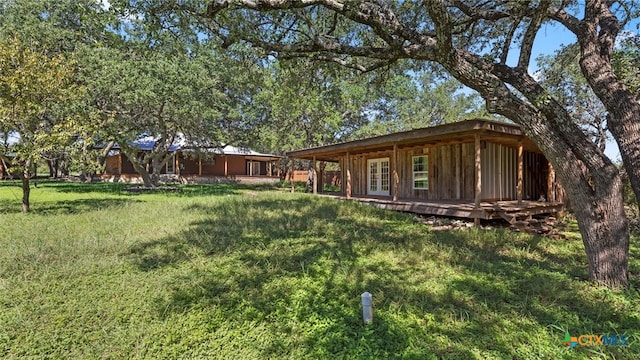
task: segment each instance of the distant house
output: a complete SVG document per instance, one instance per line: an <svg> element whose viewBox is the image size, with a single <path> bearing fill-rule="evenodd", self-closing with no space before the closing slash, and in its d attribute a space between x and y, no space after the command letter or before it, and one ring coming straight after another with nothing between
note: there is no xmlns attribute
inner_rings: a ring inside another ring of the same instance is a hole
<svg viewBox="0 0 640 360"><path fill-rule="evenodd" d="M260 153L247 148L243 148L227 145L221 148L205 148L195 149L184 143L170 146L171 157L161 172L166 178L179 180L185 182L200 182L198 183L229 181L249 183L272 182L278 181L280 177L278 163L282 157L276 155ZM116 144L106 158L105 171L101 178L107 181L115 181L136 182L140 181L139 176L127 157ZM153 148L153 140L143 139L134 143L140 152L149 151Z"/></svg>
<svg viewBox="0 0 640 360"><path fill-rule="evenodd" d="M519 217L561 211L564 207L564 193L550 164L534 143L528 138L518 126L481 119L476 119L330 145L293 151L286 154L291 158L312 160L315 170L319 161L338 163L341 169L340 194L346 198L352 198L385 208L418 213L481 219L504 218L512 223Z"/></svg>

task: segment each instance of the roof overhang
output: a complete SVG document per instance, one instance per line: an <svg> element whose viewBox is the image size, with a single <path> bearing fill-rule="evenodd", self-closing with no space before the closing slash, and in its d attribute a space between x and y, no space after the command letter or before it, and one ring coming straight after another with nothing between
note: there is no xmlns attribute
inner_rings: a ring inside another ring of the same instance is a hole
<svg viewBox="0 0 640 360"><path fill-rule="evenodd" d="M481 119L474 119L459 122L412 130L318 147L287 152L287 156L293 158L323 161L336 162L348 152L352 155L393 150L394 146L399 150L444 145L448 145L471 142L475 140L477 134L482 141L488 141L516 148L521 141L525 151L540 153L538 148L524 133L520 127L516 125Z"/></svg>

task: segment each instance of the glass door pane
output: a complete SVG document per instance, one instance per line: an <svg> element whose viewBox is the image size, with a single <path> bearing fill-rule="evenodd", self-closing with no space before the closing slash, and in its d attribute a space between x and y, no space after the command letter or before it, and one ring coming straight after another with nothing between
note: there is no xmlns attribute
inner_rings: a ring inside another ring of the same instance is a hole
<svg viewBox="0 0 640 360"><path fill-rule="evenodd" d="M376 161L370 160L369 165L369 191L372 192L377 192L378 190L378 164Z"/></svg>
<svg viewBox="0 0 640 360"><path fill-rule="evenodd" d="M384 192L389 192L390 188L389 166L389 161L387 160L381 160L380 163L381 188L380 190Z"/></svg>

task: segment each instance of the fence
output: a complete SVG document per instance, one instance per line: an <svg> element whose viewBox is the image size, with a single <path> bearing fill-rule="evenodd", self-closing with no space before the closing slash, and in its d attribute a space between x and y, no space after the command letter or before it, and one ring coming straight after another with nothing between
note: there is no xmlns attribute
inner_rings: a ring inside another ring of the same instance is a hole
<svg viewBox="0 0 640 360"><path fill-rule="evenodd" d="M341 185L341 175L340 171L334 170L329 171L325 171L322 175L323 175L322 183L326 185L339 186ZM293 181L298 182L306 182L309 177L309 170L294 170L293 175ZM286 180L290 180L290 172L288 172L285 178Z"/></svg>

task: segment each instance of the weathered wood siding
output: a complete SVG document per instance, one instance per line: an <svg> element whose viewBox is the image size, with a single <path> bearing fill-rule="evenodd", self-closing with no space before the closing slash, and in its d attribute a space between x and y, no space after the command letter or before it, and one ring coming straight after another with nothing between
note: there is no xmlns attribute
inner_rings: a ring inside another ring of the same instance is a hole
<svg viewBox="0 0 640 360"><path fill-rule="evenodd" d="M512 200L517 198L517 149L497 144L491 143L483 142L481 152L482 180L482 198L494 200Z"/></svg>
<svg viewBox="0 0 640 360"><path fill-rule="evenodd" d="M455 144L397 150L397 170L399 178L398 194L399 198L422 200L475 200L475 144L470 142ZM481 146L482 176L482 200L515 200L517 196L517 148L483 141ZM524 183L523 198L536 200L546 193L548 169L547 162L543 155L524 151ZM351 174L352 194L356 196L367 196L367 160L388 157L390 161L391 190L389 196L393 197L395 184L393 180L394 158L392 151L369 154L358 154L349 156ZM413 156L428 155L429 183L429 190L413 189ZM342 169L342 183L346 185L346 160L343 156L341 163Z"/></svg>
<svg viewBox="0 0 640 360"><path fill-rule="evenodd" d="M108 174L114 174L119 175L120 173L120 169L119 171L121 161L119 155L115 155L113 156L109 156L105 158L105 173Z"/></svg>

